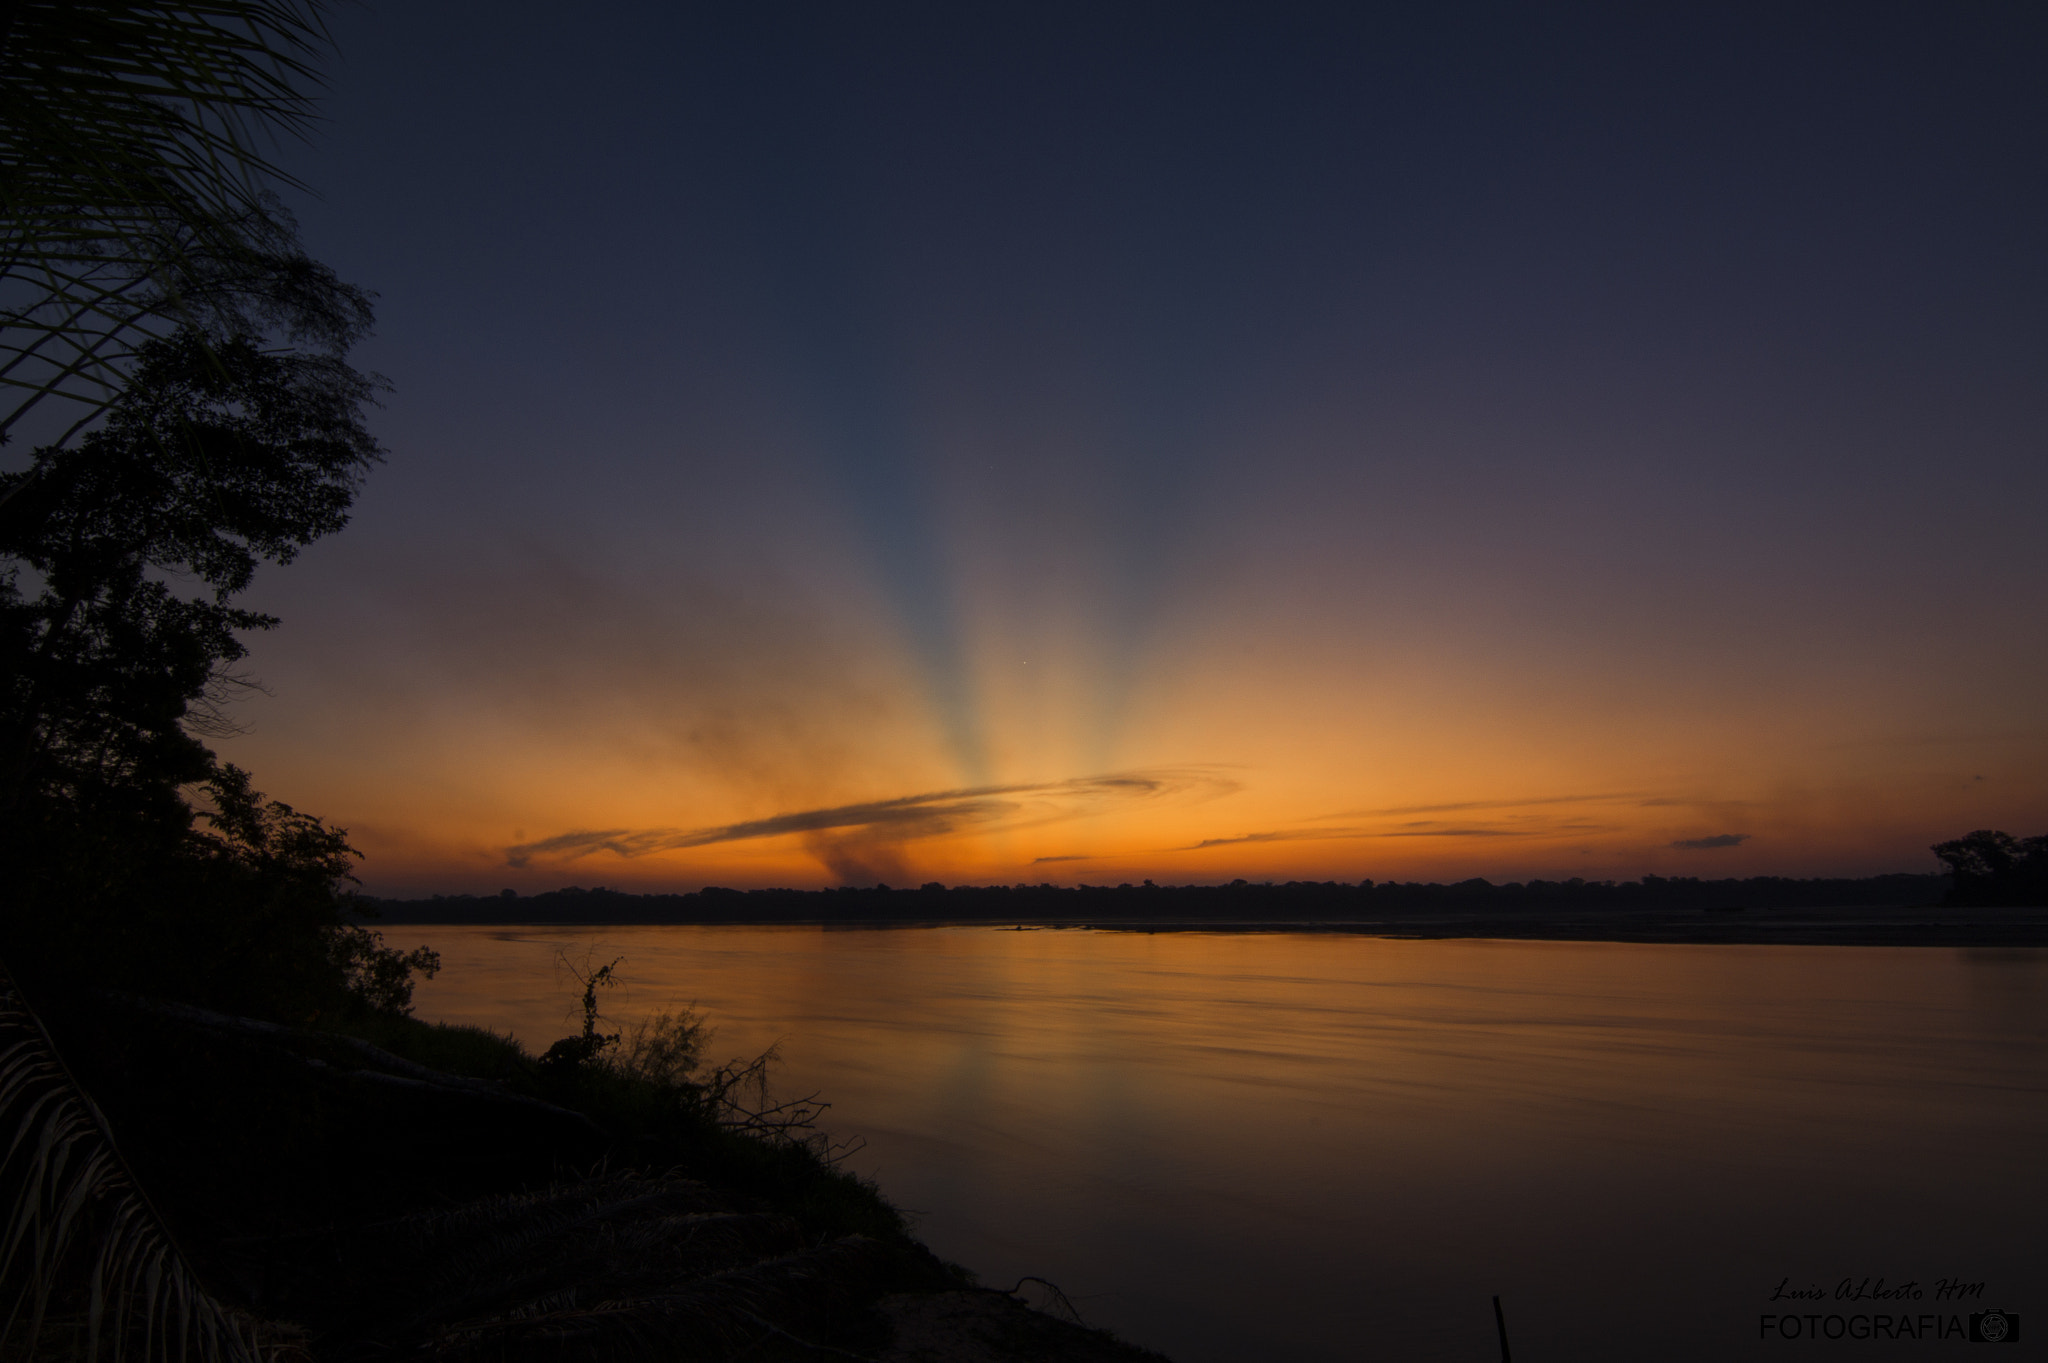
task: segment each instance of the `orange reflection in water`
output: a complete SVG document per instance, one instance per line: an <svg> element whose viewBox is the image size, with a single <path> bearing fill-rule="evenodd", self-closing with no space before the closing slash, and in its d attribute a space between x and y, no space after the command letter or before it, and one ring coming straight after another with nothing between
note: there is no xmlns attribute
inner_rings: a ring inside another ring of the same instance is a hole
<svg viewBox="0 0 2048 1363"><path fill-rule="evenodd" d="M2048 1192L2038 1153L2048 1132L2048 953L1387 940L1345 935L678 927L577 930L404 929L443 950L449 969L420 992L421 1015L510 1027L534 1049L570 1029L573 983L552 968L556 951L624 959L616 1016L690 999L720 1028L715 1054L747 1056L780 1041L785 1089L824 1092L835 1131L869 1140L852 1164L908 1209L932 1247L1001 1283L1034 1273L1061 1283L1089 1315L1186 1363L1243 1358L1490 1357L1492 1293L1505 1297L1516 1348L1530 1357L1613 1358L1719 1358L1752 1347L1773 1286L1868 1277L1986 1281L1986 1303L2022 1311L2048 1283L2036 1229Z"/></svg>

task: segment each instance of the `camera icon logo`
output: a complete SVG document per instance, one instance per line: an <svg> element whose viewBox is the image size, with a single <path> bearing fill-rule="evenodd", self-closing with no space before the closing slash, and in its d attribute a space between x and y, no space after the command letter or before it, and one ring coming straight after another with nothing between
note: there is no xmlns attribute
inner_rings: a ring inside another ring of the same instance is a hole
<svg viewBox="0 0 2048 1363"><path fill-rule="evenodd" d="M1971 1314L1968 1318L1969 1337L1972 1342L2018 1342L2020 1321L2018 1315L1993 1309Z"/></svg>

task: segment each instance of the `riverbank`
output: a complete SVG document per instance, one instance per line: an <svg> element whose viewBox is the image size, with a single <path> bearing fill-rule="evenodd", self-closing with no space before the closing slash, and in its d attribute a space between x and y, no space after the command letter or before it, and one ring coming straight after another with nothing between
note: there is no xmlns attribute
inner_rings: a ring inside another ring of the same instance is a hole
<svg viewBox="0 0 2048 1363"><path fill-rule="evenodd" d="M1542 913L1427 911L1354 918L1063 916L1018 917L1011 919L927 917L761 917L745 920L748 926L800 926L852 931L928 927L980 927L1010 930L1086 929L1139 933L1332 933L1407 939L1478 939L1633 942L1637 943L2032 948L2048 947L2048 908L1968 908L1881 905L1871 906L1563 911ZM434 917L430 901L412 901L402 914L373 920L395 926L538 927L733 925L729 919L704 917L589 919Z"/></svg>
<svg viewBox="0 0 2048 1363"><path fill-rule="evenodd" d="M1774 910L1909 908L1944 903L1954 897L1951 878L1937 874L1894 874L1850 879L1749 878L1717 880L1647 876L1635 881L1537 880L1496 884L1477 878L1451 884L1359 881L1230 882L1217 884L923 885L913 889L877 885L818 890L704 888L695 892L643 894L573 886L534 894L436 895L429 898L364 898L364 908L390 923L503 924L846 924L920 922L1139 922L1164 925L1277 925L1485 919L1526 925L1618 914L1709 914Z"/></svg>
<svg viewBox="0 0 2048 1363"><path fill-rule="evenodd" d="M1877 907L1871 908L1771 909L1692 912L1600 912L1536 917L1472 914L1330 922L1256 923L1104 921L1073 925L1120 931L1329 932L1408 939L1481 939L1642 943L2017 948L2048 947L2048 908L1953 909L1940 907Z"/></svg>
<svg viewBox="0 0 2048 1363"><path fill-rule="evenodd" d="M8 1013L10 1055L40 1050L45 1026L65 1064L39 1080L58 1102L74 1082L102 1114L90 1143L109 1138L140 1194L102 1187L94 1221L160 1219L195 1281L268 1347L322 1361L392 1356L561 1362L658 1356L781 1362L827 1356L895 1363L1162 1363L1158 1356L1039 1310L931 1254L875 1186L836 1167L832 1150L793 1107L706 1077L541 1058L488 1031L382 1015L335 1028L288 1027L130 995L45 1000L41 1024ZM76 1240L72 1276L59 1246L50 1332L85 1327L99 1293L86 1285L93 1246Z"/></svg>

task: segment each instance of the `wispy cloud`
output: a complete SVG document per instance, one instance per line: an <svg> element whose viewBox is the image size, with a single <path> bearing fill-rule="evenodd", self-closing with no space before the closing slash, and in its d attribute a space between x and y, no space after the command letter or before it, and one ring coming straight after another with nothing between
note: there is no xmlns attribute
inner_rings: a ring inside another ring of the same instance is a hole
<svg viewBox="0 0 2048 1363"><path fill-rule="evenodd" d="M1561 820L1555 815L1513 813L1520 810L1559 806L1643 801L1643 792L1636 791L1453 802L1343 811L1321 816L1323 820L1392 818L1398 816L1499 811L1505 826L1469 824L1446 826L1444 820L1410 817L1392 825L1325 824L1212 838L1170 850L1186 852L1250 844L1338 839L1459 838L1477 839L1537 837L1608 830L1582 817Z"/></svg>
<svg viewBox="0 0 2048 1363"><path fill-rule="evenodd" d="M1640 791L1602 794L1553 796L1518 799L1469 801L1438 804L1391 807L1348 812L1330 817L1389 816L1481 810L1502 810L1551 805L1613 802L1642 799Z"/></svg>
<svg viewBox="0 0 2048 1363"><path fill-rule="evenodd" d="M1043 856L1034 858L1031 864L1083 861L1094 859L1091 855L1065 855Z"/></svg>
<svg viewBox="0 0 2048 1363"><path fill-rule="evenodd" d="M1197 851L1226 846L1314 840L1423 837L1469 837L1473 838L1530 836L1550 830L1467 827L1442 828L1425 825L1408 825L1394 830L1371 830L1352 827L1275 830L1228 837L1210 838L1189 846L1171 849L1177 851Z"/></svg>
<svg viewBox="0 0 2048 1363"><path fill-rule="evenodd" d="M1179 851L1197 851L1215 847L1247 844L1307 840L1323 840L1372 836L1360 830L1345 828L1331 829L1277 830L1227 837L1206 839L1193 845L1172 849Z"/></svg>
<svg viewBox="0 0 2048 1363"><path fill-rule="evenodd" d="M1539 830L1525 828L1511 830L1488 827L1444 827L1441 820L1416 820L1407 822L1391 830L1384 830L1371 835L1386 837L1425 836L1523 835ZM1565 823L1545 825L1541 831L1578 831L1593 827L1583 820L1573 820Z"/></svg>
<svg viewBox="0 0 2048 1363"><path fill-rule="evenodd" d="M1709 850L1733 847L1749 839L1751 835L1730 833L1690 839L1676 840L1667 845L1673 849L1686 850Z"/></svg>
<svg viewBox="0 0 2048 1363"><path fill-rule="evenodd" d="M1224 794L1238 788L1238 783L1213 769L1190 767L1109 774L1058 781L950 790L788 813L733 824L695 828L624 828L573 831L505 848L506 865L523 868L535 857L571 860L603 851L629 859L662 852L791 835L812 835L815 850L838 836L854 836L867 845L936 837L1029 812L1036 823L1085 816L1108 804Z"/></svg>

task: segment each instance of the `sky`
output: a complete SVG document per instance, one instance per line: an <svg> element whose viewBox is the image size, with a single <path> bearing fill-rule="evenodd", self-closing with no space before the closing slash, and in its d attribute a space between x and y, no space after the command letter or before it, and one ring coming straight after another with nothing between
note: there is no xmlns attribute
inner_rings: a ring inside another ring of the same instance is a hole
<svg viewBox="0 0 2048 1363"><path fill-rule="evenodd" d="M356 357L394 385L374 424L388 451L344 532L260 580L248 603L283 617L248 660L267 687L220 750L273 795L349 829L374 893L777 885L1873 874L1935 868L1928 844L1977 828L2048 829L2048 383L2048 15L2036 3L1611 5L390 3L342 8L322 126L285 158L313 192L291 196L310 251L379 296L379 334Z"/></svg>

